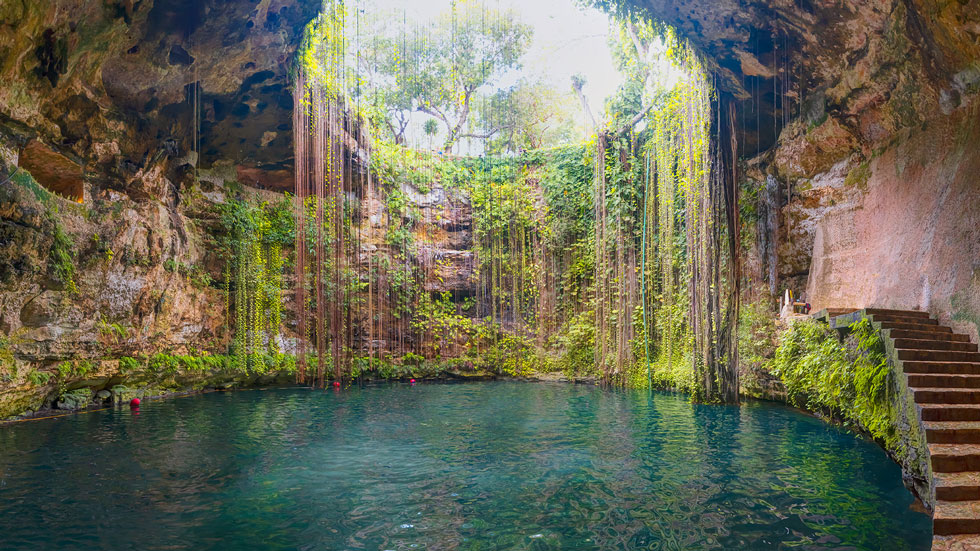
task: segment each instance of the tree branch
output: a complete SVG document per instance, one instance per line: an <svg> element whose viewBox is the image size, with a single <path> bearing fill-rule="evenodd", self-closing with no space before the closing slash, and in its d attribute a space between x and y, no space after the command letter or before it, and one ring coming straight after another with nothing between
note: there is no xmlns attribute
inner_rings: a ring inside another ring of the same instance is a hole
<svg viewBox="0 0 980 551"><path fill-rule="evenodd" d="M625 125L618 130L615 135L619 136L624 134L630 130L643 119L646 115L653 107L653 102L645 107L639 112Z"/></svg>

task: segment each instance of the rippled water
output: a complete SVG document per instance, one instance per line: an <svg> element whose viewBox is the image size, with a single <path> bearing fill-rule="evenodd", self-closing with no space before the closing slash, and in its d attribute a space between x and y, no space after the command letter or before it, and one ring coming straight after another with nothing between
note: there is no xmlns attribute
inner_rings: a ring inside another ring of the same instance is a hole
<svg viewBox="0 0 980 551"><path fill-rule="evenodd" d="M784 407L756 402L740 408L690 405L684 397L559 384L474 383L375 386L338 392L288 389L211 394L145 404L138 415L122 409L0 427L0 549L213 549L408 550L762 549L800 547L806 549L929 549L930 518L909 508L914 500L901 483L900 470L872 443Z"/></svg>

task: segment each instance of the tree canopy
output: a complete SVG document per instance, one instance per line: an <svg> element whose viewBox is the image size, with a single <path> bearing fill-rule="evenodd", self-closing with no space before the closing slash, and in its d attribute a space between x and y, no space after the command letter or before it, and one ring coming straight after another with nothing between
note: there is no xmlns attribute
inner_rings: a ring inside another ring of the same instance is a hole
<svg viewBox="0 0 980 551"><path fill-rule="evenodd" d="M519 20L513 11L500 11L473 3L460 3L451 10L442 14L429 26L416 25L404 20L399 30L387 30L381 27L391 27L390 22L378 21L365 49L366 54L360 62L372 85L369 93L377 122L390 133L397 143L403 143L413 111L423 113L437 120L445 132L444 150L448 152L464 137L489 138L501 131L491 126L472 131L469 126L477 99L483 93L501 100L506 95L494 94L493 88L504 73L518 68L532 38L532 28ZM501 123L499 118L485 116L480 119L482 123ZM431 135L431 126L425 130Z"/></svg>

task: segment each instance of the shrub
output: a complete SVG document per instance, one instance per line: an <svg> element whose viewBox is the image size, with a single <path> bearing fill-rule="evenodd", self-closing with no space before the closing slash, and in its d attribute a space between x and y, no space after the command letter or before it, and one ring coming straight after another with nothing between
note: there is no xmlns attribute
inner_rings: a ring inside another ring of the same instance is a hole
<svg viewBox="0 0 980 551"><path fill-rule="evenodd" d="M891 386L891 372L880 336L867 319L863 319L849 326L850 336L845 343L827 326L817 321L803 321L795 323L779 337L779 345L771 364L772 371L781 378L785 386L790 403L817 412L821 412L848 422L855 422L888 446L895 440L895 413L889 390Z"/></svg>
<svg viewBox="0 0 980 551"><path fill-rule="evenodd" d="M27 378L33 385L38 386L43 386L47 384L51 378L51 374L46 372L39 371L35 369L28 373Z"/></svg>

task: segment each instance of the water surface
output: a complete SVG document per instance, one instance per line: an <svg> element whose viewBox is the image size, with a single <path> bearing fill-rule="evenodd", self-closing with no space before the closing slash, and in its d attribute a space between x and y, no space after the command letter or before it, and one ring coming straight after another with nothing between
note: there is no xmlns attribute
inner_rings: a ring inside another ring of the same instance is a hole
<svg viewBox="0 0 980 551"><path fill-rule="evenodd" d="M577 385L497 383L390 385L332 391L293 389L216 393L145 404L137 416L126 408L0 427L0 549L67 549L480 550L815 549L929 549L931 519L910 509L914 499L902 485L900 469L873 443L777 404L753 403L740 408L690 405L682 395L605 390Z"/></svg>

